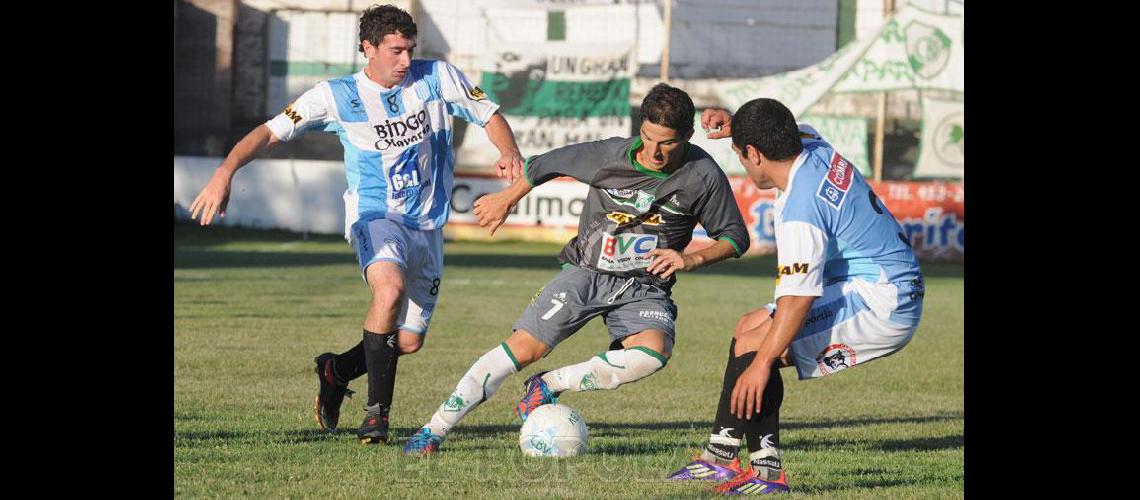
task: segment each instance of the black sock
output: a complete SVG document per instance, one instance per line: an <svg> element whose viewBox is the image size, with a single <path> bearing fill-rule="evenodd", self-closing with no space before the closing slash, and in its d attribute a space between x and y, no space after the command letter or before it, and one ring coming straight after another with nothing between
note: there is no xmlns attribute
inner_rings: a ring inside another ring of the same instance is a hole
<svg viewBox="0 0 1140 500"><path fill-rule="evenodd" d="M381 411L386 412L391 407L398 356L397 338L398 330L387 333L378 334L363 330L363 344L365 353L369 385L367 406L371 406L377 404L381 404Z"/></svg>
<svg viewBox="0 0 1140 500"><path fill-rule="evenodd" d="M744 436L748 422L737 418L730 410L731 398L737 380L740 375L749 365L756 356L755 352L747 353L739 357L735 356L735 348L736 342L735 337L730 343L728 359L723 380L722 391L712 431L712 436L706 449L707 453L716 457L721 461L730 461L736 458L739 448L739 440ZM719 443L711 442L719 437L737 440L735 445L723 441Z"/></svg>
<svg viewBox="0 0 1140 500"><path fill-rule="evenodd" d="M767 479L773 480L777 478L782 466L778 452L779 448L779 410L782 403L784 390L782 378L779 369L779 360L773 362L767 384L763 393L760 412L745 426L748 448L751 455L750 460L752 468L760 472L763 479L764 473L768 474Z"/></svg>
<svg viewBox="0 0 1140 500"><path fill-rule="evenodd" d="M363 340L352 348L336 356L333 363L333 373L341 384L345 384L367 373L367 364Z"/></svg>

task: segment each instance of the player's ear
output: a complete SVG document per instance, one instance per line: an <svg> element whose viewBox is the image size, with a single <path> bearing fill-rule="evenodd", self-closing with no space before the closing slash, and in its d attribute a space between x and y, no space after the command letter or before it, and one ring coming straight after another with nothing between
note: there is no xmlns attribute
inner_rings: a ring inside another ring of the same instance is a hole
<svg viewBox="0 0 1140 500"><path fill-rule="evenodd" d="M745 159L746 159L758 165L763 160L767 160L758 149L754 146L750 144L745 144Z"/></svg>

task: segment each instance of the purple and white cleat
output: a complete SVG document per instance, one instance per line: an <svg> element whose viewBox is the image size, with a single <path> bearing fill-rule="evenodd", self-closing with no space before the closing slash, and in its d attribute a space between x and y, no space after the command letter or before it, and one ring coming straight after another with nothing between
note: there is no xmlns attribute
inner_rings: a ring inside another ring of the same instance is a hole
<svg viewBox="0 0 1140 500"><path fill-rule="evenodd" d="M722 481L729 480L739 475L742 471L739 458L735 458L728 466L717 464L703 460L697 455L694 460L679 470L668 476L667 480L712 481Z"/></svg>

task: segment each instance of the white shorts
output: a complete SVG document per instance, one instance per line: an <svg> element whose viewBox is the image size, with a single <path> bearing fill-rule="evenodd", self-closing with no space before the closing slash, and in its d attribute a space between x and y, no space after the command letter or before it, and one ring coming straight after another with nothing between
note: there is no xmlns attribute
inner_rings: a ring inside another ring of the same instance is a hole
<svg viewBox="0 0 1140 500"><path fill-rule="evenodd" d="M356 252L363 279L367 282L366 270L369 265L378 262L395 262L403 271L405 282L405 299L397 316L398 328L422 335L426 333L437 301L443 267L443 240L442 229L421 231L409 228L395 221L387 219L359 220L351 226L349 240Z"/></svg>
<svg viewBox="0 0 1140 500"><path fill-rule="evenodd" d="M824 286L824 293L814 301L804 323L788 348L800 380L820 377L897 352L909 343L919 323L924 293L923 279L918 279L892 283L871 283L857 279ZM776 304L767 304L767 308L774 313Z"/></svg>

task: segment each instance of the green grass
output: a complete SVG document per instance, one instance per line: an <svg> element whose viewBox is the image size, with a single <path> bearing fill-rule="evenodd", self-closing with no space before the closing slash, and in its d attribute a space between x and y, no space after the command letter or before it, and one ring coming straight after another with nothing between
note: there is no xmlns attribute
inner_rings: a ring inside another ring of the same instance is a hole
<svg viewBox="0 0 1140 500"><path fill-rule="evenodd" d="M562 461L524 458L517 448L518 424L510 414L524 378L535 372L585 360L609 346L603 323L597 319L545 358L507 381L501 391L473 412L452 432L439 455L426 459L404 458L399 451L407 436L426 421L473 361L509 335L511 325L536 291L557 273L557 245L526 243L447 243L440 299L424 349L400 360L392 417L395 443L385 446L360 446L353 433L362 415L367 383L363 378L351 383L358 396L344 403L340 433L318 433L311 408L316 389L312 358L323 351L341 351L357 343L368 298L350 247L338 237L302 237L291 233L174 225L175 495L193 497L572 497L688 497L706 495L707 486L663 483L662 476L684 464L707 441L719 392L729 338L739 315L772 300L774 259L761 257L731 260L682 277L673 294L679 309L677 346L668 367L645 380L610 391L565 394L561 401L579 409L590 427L589 454ZM923 263L928 285L923 322L910 345L897 355L819 380L797 381L793 370L784 370L785 398L782 410L782 455L795 496L826 498L922 498L963 496L963 274L961 265Z"/></svg>

